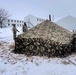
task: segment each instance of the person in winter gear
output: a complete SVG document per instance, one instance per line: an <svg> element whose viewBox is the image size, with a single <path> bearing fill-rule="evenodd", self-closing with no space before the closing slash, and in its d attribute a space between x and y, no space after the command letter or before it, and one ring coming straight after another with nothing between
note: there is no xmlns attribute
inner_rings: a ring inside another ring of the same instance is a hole
<svg viewBox="0 0 76 75"><path fill-rule="evenodd" d="M28 30L26 23L25 21L23 27L23 32L27 32Z"/></svg>
<svg viewBox="0 0 76 75"><path fill-rule="evenodd" d="M12 24L13 28L12 26L13 36L14 41L16 37L16 33L19 32L16 28L16 25L14 24Z"/></svg>
<svg viewBox="0 0 76 75"><path fill-rule="evenodd" d="M76 31L74 31L73 34L72 46L72 50L76 52Z"/></svg>

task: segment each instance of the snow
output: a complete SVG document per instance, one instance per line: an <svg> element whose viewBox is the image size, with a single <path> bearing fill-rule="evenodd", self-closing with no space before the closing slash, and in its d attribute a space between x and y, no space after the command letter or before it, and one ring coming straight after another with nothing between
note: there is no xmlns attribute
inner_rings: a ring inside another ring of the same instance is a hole
<svg viewBox="0 0 76 75"><path fill-rule="evenodd" d="M10 27L8 28L6 28L0 29L0 75L76 75L76 65L73 65L76 64L76 54L71 54L73 55L66 57L68 58L55 58L39 57L38 56L26 57L25 55L19 54L14 54L10 48L10 46L9 48L10 44L14 43L12 36L12 30L11 30L12 28ZM17 35L22 33L22 28L18 27L16 28L21 32L17 33ZM67 63L62 63L65 61ZM69 62L70 59L72 62ZM73 61L74 64L72 64Z"/></svg>

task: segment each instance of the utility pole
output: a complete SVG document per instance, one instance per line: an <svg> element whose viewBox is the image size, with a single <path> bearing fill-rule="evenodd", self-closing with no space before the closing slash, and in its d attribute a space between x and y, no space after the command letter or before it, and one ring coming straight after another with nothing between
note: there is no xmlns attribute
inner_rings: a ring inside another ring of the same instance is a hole
<svg viewBox="0 0 76 75"><path fill-rule="evenodd" d="M51 15L49 13L49 19L51 22Z"/></svg>
<svg viewBox="0 0 76 75"><path fill-rule="evenodd" d="M1 16L0 18L0 29L1 27Z"/></svg>
<svg viewBox="0 0 76 75"><path fill-rule="evenodd" d="M52 21L54 21L54 15L52 15Z"/></svg>

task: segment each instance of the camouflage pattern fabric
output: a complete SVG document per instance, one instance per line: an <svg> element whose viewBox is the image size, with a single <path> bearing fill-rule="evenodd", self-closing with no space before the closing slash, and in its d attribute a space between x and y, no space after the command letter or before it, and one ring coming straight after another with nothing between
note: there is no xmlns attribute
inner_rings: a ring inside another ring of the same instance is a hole
<svg viewBox="0 0 76 75"><path fill-rule="evenodd" d="M14 52L17 53L24 54L28 56L43 56L52 57L50 56L57 57L63 57L69 55L71 53L71 49L72 45L70 44L64 44L57 42L56 42L52 40L44 40L41 38L16 38L15 41L15 47Z"/></svg>
<svg viewBox="0 0 76 75"><path fill-rule="evenodd" d="M47 20L37 25L31 29L30 28L27 32L20 35L15 39L15 47L14 52L16 53L20 53L24 54L28 56L42 56L53 57L51 56L56 57L63 57L69 55L71 53L72 53L73 50L72 49L73 47L71 42L72 38L72 34L73 36L72 32L69 31L60 26L58 26L58 25L54 23L49 21L50 20Z"/></svg>

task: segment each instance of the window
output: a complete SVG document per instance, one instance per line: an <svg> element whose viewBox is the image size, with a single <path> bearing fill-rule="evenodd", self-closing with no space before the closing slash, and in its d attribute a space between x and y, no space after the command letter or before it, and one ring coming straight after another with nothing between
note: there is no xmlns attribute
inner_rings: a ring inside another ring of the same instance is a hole
<svg viewBox="0 0 76 75"><path fill-rule="evenodd" d="M10 26L10 24L7 25Z"/></svg>
<svg viewBox="0 0 76 75"><path fill-rule="evenodd" d="M40 20L41 22L41 19Z"/></svg>
<svg viewBox="0 0 76 75"><path fill-rule="evenodd" d="M38 22L38 17L37 20Z"/></svg>
<svg viewBox="0 0 76 75"><path fill-rule="evenodd" d="M16 22L16 20L13 21Z"/></svg>
<svg viewBox="0 0 76 75"><path fill-rule="evenodd" d="M21 24L20 25L21 27Z"/></svg>
<svg viewBox="0 0 76 75"><path fill-rule="evenodd" d="M42 19L37 18L37 21L42 21Z"/></svg>
<svg viewBox="0 0 76 75"><path fill-rule="evenodd" d="M30 21L29 17L28 19L28 23Z"/></svg>
<svg viewBox="0 0 76 75"><path fill-rule="evenodd" d="M42 21L44 21L43 19Z"/></svg>
<svg viewBox="0 0 76 75"><path fill-rule="evenodd" d="M19 24L16 25L19 26Z"/></svg>
<svg viewBox="0 0 76 75"><path fill-rule="evenodd" d="M22 22L23 24L23 21Z"/></svg>
<svg viewBox="0 0 76 75"><path fill-rule="evenodd" d="M13 20L10 21L13 22Z"/></svg>
<svg viewBox="0 0 76 75"><path fill-rule="evenodd" d="M10 22L10 20L7 21Z"/></svg>
<svg viewBox="0 0 76 75"><path fill-rule="evenodd" d="M17 22L19 22L18 19Z"/></svg>

